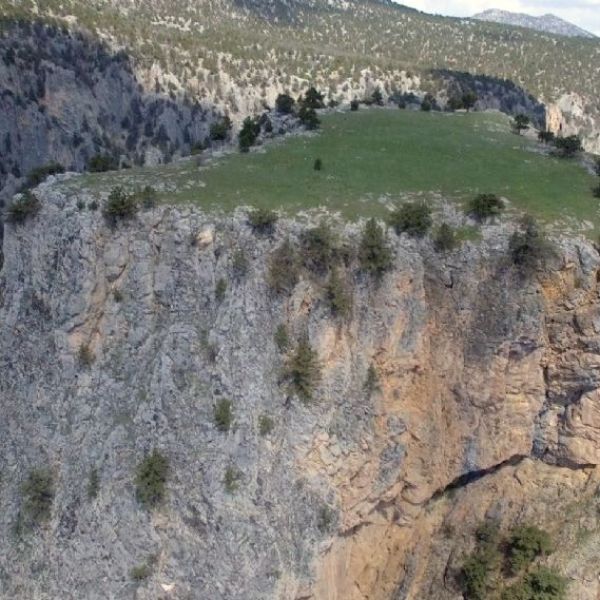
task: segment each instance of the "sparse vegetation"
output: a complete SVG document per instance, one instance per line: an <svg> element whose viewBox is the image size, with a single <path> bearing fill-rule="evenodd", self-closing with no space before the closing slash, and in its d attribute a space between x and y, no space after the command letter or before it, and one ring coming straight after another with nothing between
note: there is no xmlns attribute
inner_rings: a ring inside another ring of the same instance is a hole
<svg viewBox="0 0 600 600"><path fill-rule="evenodd" d="M274 422L270 416L266 415L261 415L259 418L259 433L262 438L268 435L273 431L274 427Z"/></svg>
<svg viewBox="0 0 600 600"><path fill-rule="evenodd" d="M287 329L284 323L278 325L274 335L274 340L277 347L279 351L283 353L287 351L290 345L290 341Z"/></svg>
<svg viewBox="0 0 600 600"><path fill-rule="evenodd" d="M327 505L323 505L319 510L317 517L317 527L321 533L326 533L330 532L334 524L335 518L335 514L334 510Z"/></svg>
<svg viewBox="0 0 600 600"><path fill-rule="evenodd" d="M391 269L393 265L393 253L387 242L384 230L376 221L373 217L367 221L363 230L358 251L358 257L361 269L377 278L381 278L385 272Z"/></svg>
<svg viewBox="0 0 600 600"><path fill-rule="evenodd" d="M553 547L551 539L548 533L535 526L529 525L525 525L516 528L512 531L508 544L508 563L513 574L517 574L521 572L540 556L548 555L553 552Z"/></svg>
<svg viewBox="0 0 600 600"><path fill-rule="evenodd" d="M81 366L87 368L93 364L95 360L95 356L88 343L81 343L78 350L78 361Z"/></svg>
<svg viewBox="0 0 600 600"><path fill-rule="evenodd" d="M522 113L516 115L513 120L512 125L513 129L516 133L520 135L525 130L529 129L530 123L530 117Z"/></svg>
<svg viewBox="0 0 600 600"><path fill-rule="evenodd" d="M25 524L31 527L40 525L50 519L52 506L55 494L54 482L54 478L50 469L40 468L31 471L22 486L23 504L23 516L25 519Z"/></svg>
<svg viewBox="0 0 600 600"><path fill-rule="evenodd" d="M534 566L535 560L552 552L552 542L548 533L535 526L523 525L515 527L510 533L508 540L504 539L496 522L491 521L483 523L477 530L475 550L465 559L460 575L460 579L466 600L486 600L499 597L503 600L566 600L566 579L547 567ZM514 577L519 577L515 583Z"/></svg>
<svg viewBox="0 0 600 600"><path fill-rule="evenodd" d="M431 210L426 204L422 203L410 202L412 203L406 203L400 206L393 211L390 216L390 224L395 230L397 234L406 233L412 237L423 237L432 226Z"/></svg>
<svg viewBox="0 0 600 600"><path fill-rule="evenodd" d="M30 191L25 191L19 199L13 201L7 208L5 219L8 223L20 224L24 223L27 219L32 218L37 215L41 208L41 204L37 197Z"/></svg>
<svg viewBox="0 0 600 600"><path fill-rule="evenodd" d="M552 259L556 254L554 247L547 239L542 229L534 219L527 215L522 221L520 231L514 232L509 241L509 249L513 263L519 267L526 273L530 273L545 266L548 260Z"/></svg>
<svg viewBox="0 0 600 600"><path fill-rule="evenodd" d="M449 252L456 248L459 244L459 240L457 238L456 231L449 224L445 223L441 223L434 236L434 247L437 252Z"/></svg>
<svg viewBox="0 0 600 600"><path fill-rule="evenodd" d="M247 273L249 265L247 256L245 252L242 248L237 248L232 255L232 266L233 276L238 279L242 277Z"/></svg>
<svg viewBox="0 0 600 600"><path fill-rule="evenodd" d="M299 258L296 251L289 238L286 238L282 243L272 254L270 258L267 279L268 284L271 289L278 293L290 292L295 286L298 280L299 274Z"/></svg>
<svg viewBox="0 0 600 600"><path fill-rule="evenodd" d="M254 119L251 117L246 117L239 133L239 150L244 153L249 151L250 147L255 144L260 132L260 126L258 120Z"/></svg>
<svg viewBox="0 0 600 600"><path fill-rule="evenodd" d="M220 398L213 407L213 413L214 423L218 430L222 432L227 432L231 429L233 422L233 412L231 400L224 398Z"/></svg>
<svg viewBox="0 0 600 600"><path fill-rule="evenodd" d="M277 95L275 106L278 113L285 114L289 114L293 113L294 109L295 101L289 94L285 93Z"/></svg>
<svg viewBox="0 0 600 600"><path fill-rule="evenodd" d="M220 278L216 283L215 292L215 298L218 303L222 302L225 297L226 292L227 288L227 283L224 278Z"/></svg>
<svg viewBox="0 0 600 600"><path fill-rule="evenodd" d="M248 221L253 230L262 234L271 234L273 231L278 218L277 214L272 210L261 208L251 210L248 215Z"/></svg>
<svg viewBox="0 0 600 600"><path fill-rule="evenodd" d="M65 171L64 167L61 164L53 162L46 165L34 169L27 175L27 186L34 187L43 182L48 176L64 173Z"/></svg>
<svg viewBox="0 0 600 600"><path fill-rule="evenodd" d="M232 128L232 122L228 116L224 116L224 117L217 121L211 124L209 134L211 140L216 141L224 141L228 139L230 132Z"/></svg>
<svg viewBox="0 0 600 600"><path fill-rule="evenodd" d="M228 466L225 471L224 477L223 481L225 489L227 493L232 494L236 492L239 488L240 482L242 479L242 474L240 470L232 466Z"/></svg>
<svg viewBox="0 0 600 600"><path fill-rule="evenodd" d="M378 387L379 383L379 378L375 366L371 363L369 366L364 384L364 389L368 397L370 397Z"/></svg>
<svg viewBox="0 0 600 600"><path fill-rule="evenodd" d="M334 264L338 257L338 249L336 237L331 227L326 220L321 220L318 226L305 230L302 235L303 260L306 267L315 272L320 273L327 272Z"/></svg>
<svg viewBox="0 0 600 600"><path fill-rule="evenodd" d="M482 222L499 215L504 208L504 204L500 198L494 194L488 193L484 193L478 195L469 202L467 212L478 221Z"/></svg>
<svg viewBox="0 0 600 600"><path fill-rule="evenodd" d="M99 474L97 469L93 468L90 472L88 480L87 491L87 495L89 499L93 499L97 497L99 490Z"/></svg>
<svg viewBox="0 0 600 600"><path fill-rule="evenodd" d="M92 172L104 172L118 169L118 164L116 160L111 156L107 154L97 154L90 159L88 163L88 170Z"/></svg>
<svg viewBox="0 0 600 600"><path fill-rule="evenodd" d="M338 269L332 269L330 276L325 288L326 297L332 312L336 316L343 317L347 317L351 311L352 305L352 299L346 283L344 279L340 274Z"/></svg>
<svg viewBox="0 0 600 600"><path fill-rule="evenodd" d="M135 194L127 194L122 187L118 186L112 189L109 195L103 211L106 219L113 225L118 221L132 218L138 212L138 202Z"/></svg>
<svg viewBox="0 0 600 600"><path fill-rule="evenodd" d="M556 155L562 158L573 158L583 150L581 140L578 135L569 135L571 136L563 137L559 136L554 139L554 145L556 149Z"/></svg>
<svg viewBox="0 0 600 600"><path fill-rule="evenodd" d="M295 392L302 402L306 403L312 400L315 388L321 379L320 366L316 352L311 347L307 337L303 337L298 343L294 352L289 358L286 364L285 374L291 385L292 391Z"/></svg>
<svg viewBox="0 0 600 600"><path fill-rule="evenodd" d="M136 470L135 484L136 488L136 496L139 502L147 509L153 509L160 505L166 497L167 488L166 487L169 471L169 461L159 450L155 449L152 453L142 460Z"/></svg>

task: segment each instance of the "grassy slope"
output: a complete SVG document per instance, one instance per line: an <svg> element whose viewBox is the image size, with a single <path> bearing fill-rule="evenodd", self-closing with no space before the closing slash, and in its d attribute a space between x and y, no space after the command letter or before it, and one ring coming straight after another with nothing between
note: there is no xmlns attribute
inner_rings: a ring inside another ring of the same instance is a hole
<svg viewBox="0 0 600 600"><path fill-rule="evenodd" d="M198 168L194 161L105 175L87 175L75 181L102 188L119 183L127 187L150 184L163 189L162 198L169 201L197 203L208 208L230 209L241 204L282 208L292 212L308 208L323 206L351 217L358 215L383 214L389 201L418 196L433 198L438 194L461 202L480 192L493 192L507 197L514 205L550 220L565 216L600 223L596 201L589 191L596 180L575 161L561 160L541 154L535 142L511 133L508 118L496 113L447 114L414 112L386 109L375 109L351 113L337 113L324 117L322 133L278 140L249 155L232 154L216 160L216 164ZM321 158L324 166L321 172L313 171L315 158Z"/></svg>

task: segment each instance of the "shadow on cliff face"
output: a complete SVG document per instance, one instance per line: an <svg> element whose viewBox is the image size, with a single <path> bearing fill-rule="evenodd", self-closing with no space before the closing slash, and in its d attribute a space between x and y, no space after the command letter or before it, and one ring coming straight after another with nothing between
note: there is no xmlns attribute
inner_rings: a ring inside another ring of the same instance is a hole
<svg viewBox="0 0 600 600"><path fill-rule="evenodd" d="M56 162L68 170L83 171L93 156L107 156L114 165L151 164L169 161L175 156L188 154L192 148L206 140L211 122L216 116L215 109L190 100L187 96L164 91L157 81L153 92L146 91L136 78L131 58L123 51L115 53L106 45L84 32L41 22L0 20L0 180L0 202L15 192L32 170Z"/></svg>
<svg viewBox="0 0 600 600"><path fill-rule="evenodd" d="M430 71L434 79L438 81L443 89L447 90L448 98L460 97L467 92L474 92L478 97L476 108L480 110L495 109L512 116L522 113L528 115L535 126L539 128L545 127L546 110L544 105L524 89L510 80L484 75L475 75L465 72L454 71L446 69L435 69Z"/></svg>

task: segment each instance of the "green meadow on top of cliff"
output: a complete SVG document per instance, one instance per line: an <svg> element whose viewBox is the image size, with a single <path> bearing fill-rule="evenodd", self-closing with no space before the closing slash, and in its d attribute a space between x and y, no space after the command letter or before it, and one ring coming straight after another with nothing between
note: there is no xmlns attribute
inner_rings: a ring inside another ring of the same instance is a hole
<svg viewBox="0 0 600 600"><path fill-rule="evenodd" d="M548 150L530 137L512 133L509 117L495 112L442 114L388 109L373 109L356 112L337 112L323 116L322 130L316 133L292 135L266 143L249 154L227 153L194 157L166 165L131 169L100 174L86 174L63 184L66 189L78 192L83 188L92 193L106 193L117 184L128 190L149 185L157 189L161 202L190 203L212 210L230 210L242 205L271 208L292 214L308 209L323 208L350 218L384 214L394 202L409 199L438 200L442 198L462 203L480 193L493 193L505 198L513 208L531 213L547 222L600 223L598 204L591 191L596 179L577 159L562 159L549 155Z"/></svg>

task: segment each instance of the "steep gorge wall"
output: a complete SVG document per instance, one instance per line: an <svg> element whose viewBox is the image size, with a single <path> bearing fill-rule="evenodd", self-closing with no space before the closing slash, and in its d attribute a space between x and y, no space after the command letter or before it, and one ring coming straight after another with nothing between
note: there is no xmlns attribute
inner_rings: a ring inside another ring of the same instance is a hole
<svg viewBox="0 0 600 600"><path fill-rule="evenodd" d="M598 485L600 357L599 256L586 241L564 241L554 270L540 279L524 279L506 260L507 232L500 227L486 227L483 241L445 256L434 253L430 242L389 236L396 255L394 268L378 286L359 273L352 257L344 269L352 286L353 306L349 319L334 318L325 299L322 280L306 272L289 296L273 296L264 281L269 253L288 235L294 241L305 226L281 220L273 238L255 235L242 214L216 217L192 208L162 206L139 214L132 222L110 228L99 213L78 208L77 201L89 199L48 182L36 190L44 204L41 214L21 226L7 225L0 285L0 406L0 501L1 507L0 596L42 599L68 598L311 599L317 600L452 599L460 597L453 577L470 542L468 534L487 513L508 525L527 518L552 526L558 510L575 524L556 532L563 545L554 559L572 580L571 597L592 600L599 592L594 560L600 539L594 500ZM272 339L278 323L285 323L294 341L307 334L322 364L322 379L312 403L302 404L280 377L285 358ZM31 469L44 466L53 470L57 488L50 521L35 531L16 531L22 500L21 486ZM133 482L136 464L155 447L168 456L171 467L167 503L151 514L137 504ZM213 423L213 407L220 397L232 400L235 426L224 434ZM153 556L152 575L141 582L131 580L130 570ZM364 390L370 364L376 367L380 384L371 395ZM88 499L86 489L92 468L99 472L99 495ZM96 359L88 368L78 362L80 344L88 344ZM235 270L233 256L241 248L250 262L244 275ZM274 422L273 432L261 437L258 419L267 414ZM241 477L233 494L223 484L229 468ZM344 225L340 235L355 248L357 228ZM218 280L228 281L223 300L215 296ZM574 534L583 523L590 533L583 541Z"/></svg>

